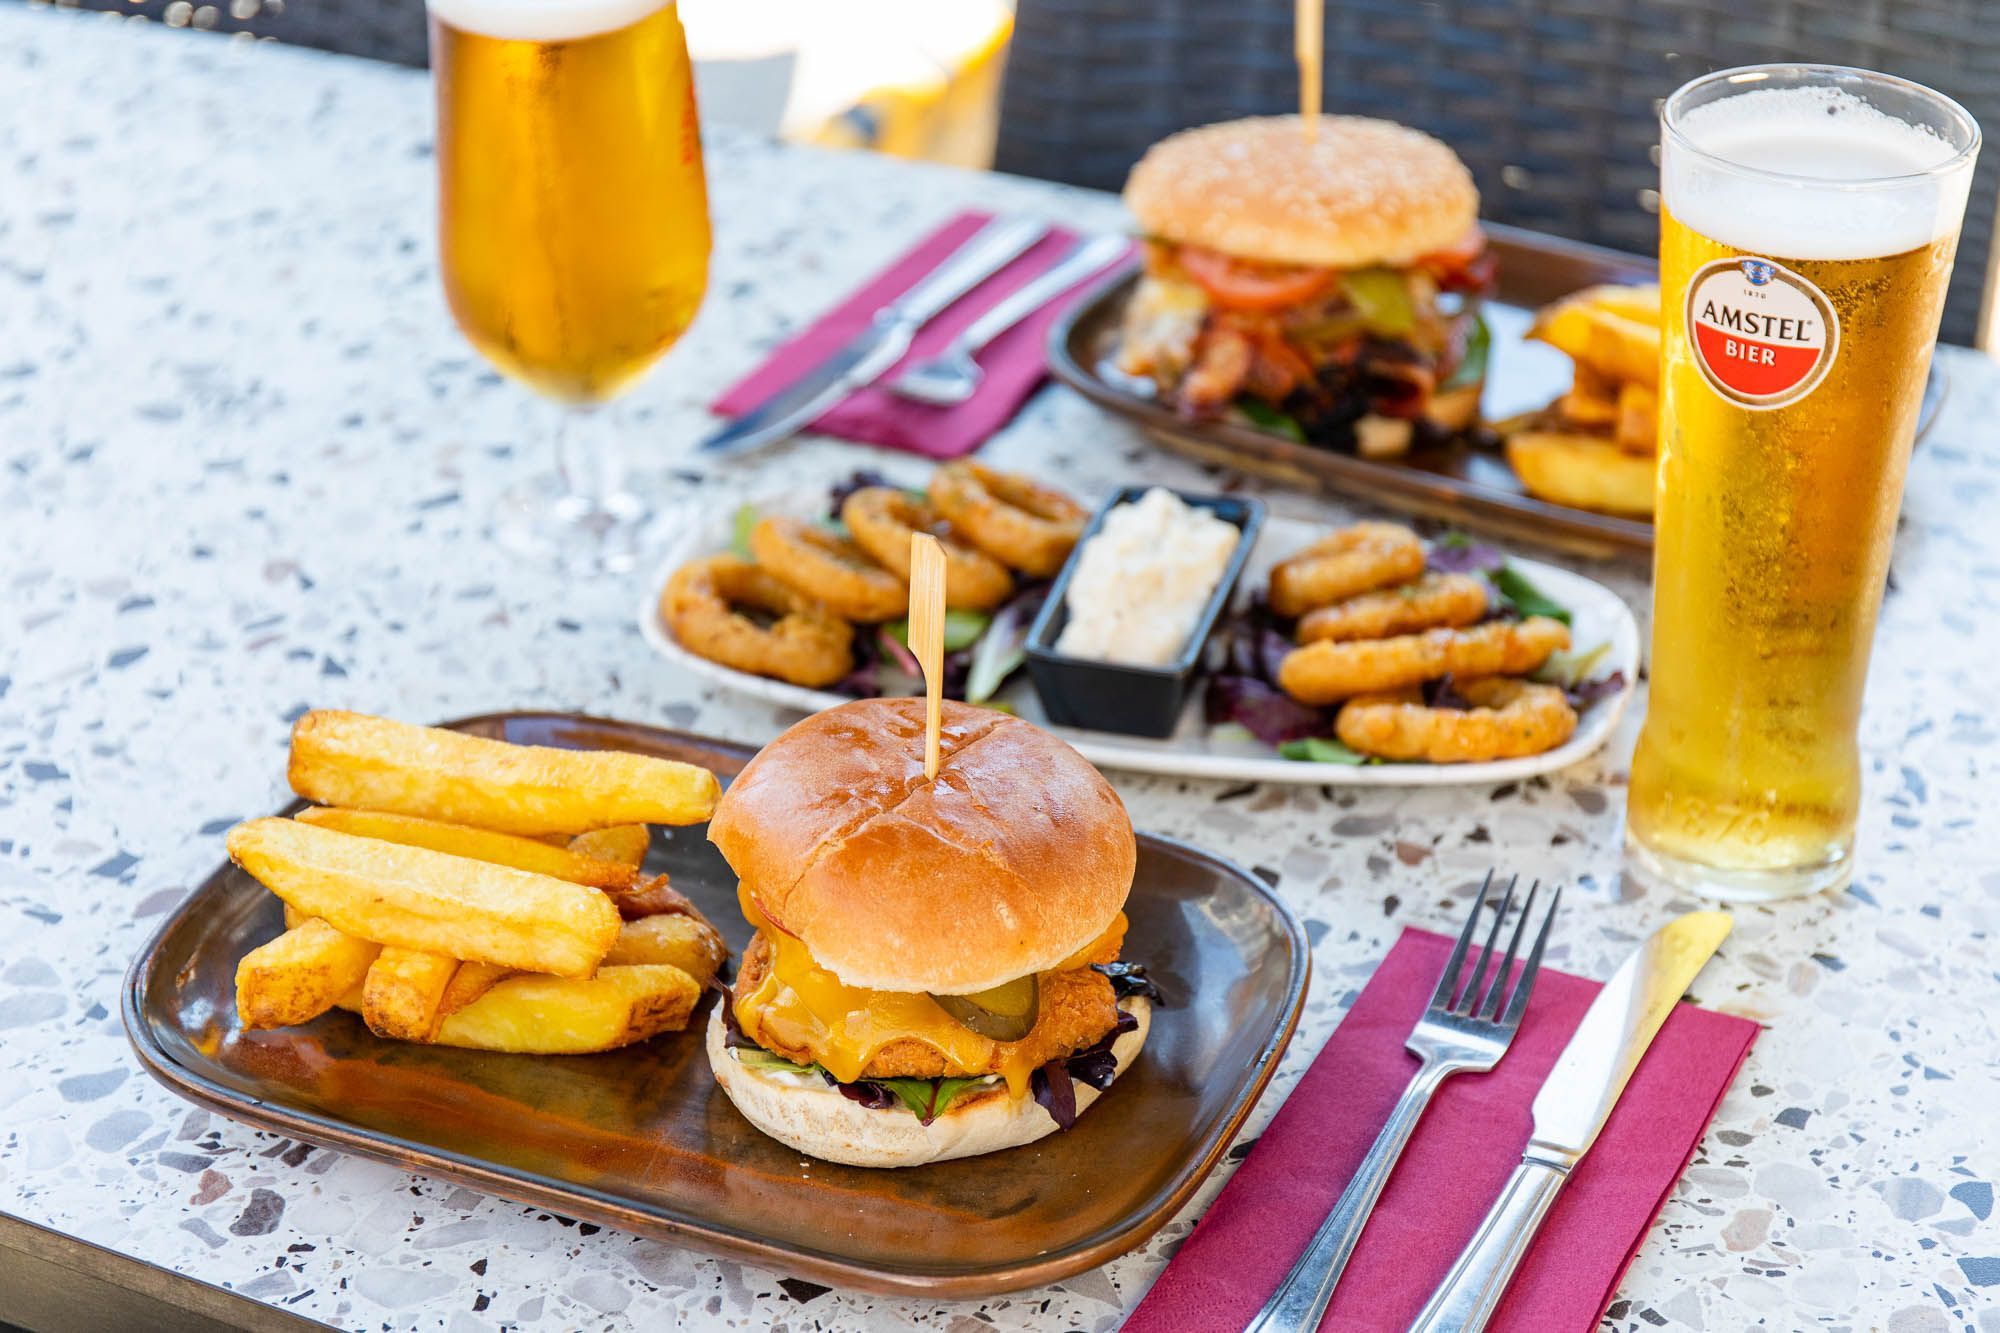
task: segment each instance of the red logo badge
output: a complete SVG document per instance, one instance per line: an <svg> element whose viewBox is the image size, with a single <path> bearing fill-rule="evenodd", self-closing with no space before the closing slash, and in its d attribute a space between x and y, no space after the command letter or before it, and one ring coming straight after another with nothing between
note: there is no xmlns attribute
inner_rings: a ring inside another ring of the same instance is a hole
<svg viewBox="0 0 2000 1333"><path fill-rule="evenodd" d="M1696 271L1687 288L1686 323L1692 353L1706 380L1717 392L1749 408L1766 411L1803 399L1822 381L1838 353L1839 319L1822 292L1808 280L1768 259L1742 257L1712 261Z"/></svg>

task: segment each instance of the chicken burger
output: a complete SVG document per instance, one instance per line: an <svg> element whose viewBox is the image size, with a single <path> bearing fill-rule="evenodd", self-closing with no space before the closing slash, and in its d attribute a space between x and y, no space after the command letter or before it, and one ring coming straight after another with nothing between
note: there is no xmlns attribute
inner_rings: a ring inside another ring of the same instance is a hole
<svg viewBox="0 0 2000 1333"><path fill-rule="evenodd" d="M1102 776L1065 743L1010 715L946 701L937 778L924 777L924 701L905 698L853 701L802 720L766 746L737 777L716 808L709 836L739 876L740 903L754 929L730 996L711 1017L706 1044L718 1083L753 1125L804 1154L859 1166L903 1166L979 1154L1029 1142L1069 1125L1136 1057L1149 1029L1151 988L1141 969L1118 961L1137 848L1124 805Z"/></svg>

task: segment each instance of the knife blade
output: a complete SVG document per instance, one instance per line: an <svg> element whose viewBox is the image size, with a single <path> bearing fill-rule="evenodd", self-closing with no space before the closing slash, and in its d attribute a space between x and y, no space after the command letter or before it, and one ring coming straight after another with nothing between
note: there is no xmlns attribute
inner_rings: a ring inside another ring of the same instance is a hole
<svg viewBox="0 0 2000 1333"><path fill-rule="evenodd" d="M879 310L863 332L772 397L701 441L697 451L714 456L737 456L788 436L807 426L844 397L878 378L902 359L919 328L1019 256L1048 232L1047 224L1027 218L998 217L988 222L942 264L897 300Z"/></svg>
<svg viewBox="0 0 2000 1333"><path fill-rule="evenodd" d="M1533 1102L1533 1130L1516 1171L1446 1278L1411 1327L1411 1333L1473 1333L1485 1327L1571 1169L1588 1152L1667 1015L1734 926L1726 912L1703 911L1684 914L1655 931L1622 964L1593 1001Z"/></svg>

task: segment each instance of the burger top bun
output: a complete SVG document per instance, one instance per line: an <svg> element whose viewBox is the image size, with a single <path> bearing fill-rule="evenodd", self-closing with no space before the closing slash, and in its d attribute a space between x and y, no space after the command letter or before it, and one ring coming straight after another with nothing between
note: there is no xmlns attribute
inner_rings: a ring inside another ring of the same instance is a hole
<svg viewBox="0 0 2000 1333"><path fill-rule="evenodd" d="M924 700L915 698L856 700L807 717L770 742L735 779L716 808L708 833L765 917L849 985L879 990L965 995L1058 966L1100 937L1121 910L1132 882L1137 848L1128 814L1110 784L1069 745L1011 715L949 701L943 703L940 768L935 782L923 777Z"/></svg>
<svg viewBox="0 0 2000 1333"><path fill-rule="evenodd" d="M1133 168L1123 199L1147 234L1173 242L1198 245L1247 260L1321 267L1405 266L1425 255L1453 249L1477 222L1478 194L1468 169L1448 146L1427 134L1392 122L1353 116L1321 116L1316 138L1308 139L1298 116L1274 116L1219 123L1179 132L1155 144Z"/></svg>

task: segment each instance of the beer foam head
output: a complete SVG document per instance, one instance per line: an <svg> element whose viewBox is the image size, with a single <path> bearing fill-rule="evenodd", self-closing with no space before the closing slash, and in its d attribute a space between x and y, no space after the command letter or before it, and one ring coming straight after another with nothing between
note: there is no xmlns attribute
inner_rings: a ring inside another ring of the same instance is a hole
<svg viewBox="0 0 2000 1333"><path fill-rule="evenodd" d="M461 31L508 40L555 42L577 40L627 27L671 4L675 0L427 0L428 11L436 18Z"/></svg>
<svg viewBox="0 0 2000 1333"><path fill-rule="evenodd" d="M1678 112L1662 141L1662 184L1665 206L1686 226L1732 248L1797 259L1862 259L1903 253L1955 231L1962 220L1971 176L1969 159L1951 171L1939 170L1959 157L1963 148L1930 129L1888 114L1840 86L1812 85L1743 91Z"/></svg>

